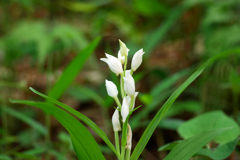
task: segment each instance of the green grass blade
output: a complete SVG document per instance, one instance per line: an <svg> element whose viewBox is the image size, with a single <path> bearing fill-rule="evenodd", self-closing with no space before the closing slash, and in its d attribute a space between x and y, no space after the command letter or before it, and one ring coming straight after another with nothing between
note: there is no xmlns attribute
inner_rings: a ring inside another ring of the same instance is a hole
<svg viewBox="0 0 240 160"><path fill-rule="evenodd" d="M196 71L175 91L169 98L158 112L146 129L143 134L135 148L132 154L131 159L132 160L137 160L140 155L148 142L154 131L158 125L160 121L163 117L167 111L178 97L196 78L200 75L209 63L212 60L210 59L205 63Z"/></svg>
<svg viewBox="0 0 240 160"><path fill-rule="evenodd" d="M51 104L44 102L38 102L19 100L11 100L11 102L16 103L24 104L32 106L37 107L52 115L67 129L70 134L74 148L76 154L78 158L78 159L91 160L97 160L95 159L101 160L105 160L104 156L103 156L97 143L89 131L77 120L71 115L65 111Z"/></svg>
<svg viewBox="0 0 240 160"><path fill-rule="evenodd" d="M54 98L55 99L59 99L67 88L78 74L88 57L92 54L94 50L97 46L100 40L100 38L97 38L91 43L77 55L74 59L67 67L63 72L61 76L57 82L55 84L48 94L49 96Z"/></svg>
<svg viewBox="0 0 240 160"><path fill-rule="evenodd" d="M32 88L30 88L33 92L44 98L53 103L59 106L72 114L81 120L85 123L97 133L110 148L113 152L117 155L117 154L116 150L114 146L110 141L105 133L105 132L102 131L94 122L84 115L79 112L75 110L69 106L56 100L41 93L37 91Z"/></svg>
<svg viewBox="0 0 240 160"><path fill-rule="evenodd" d="M169 77L165 79L159 83L152 89L150 93L153 98L152 102L145 107L145 109L143 109L140 111L130 119L130 123L132 130L136 129L138 127L139 123L140 120L145 117L152 111L161 103L168 97L170 96L172 92L170 89L179 79L187 75L192 71L192 67L190 67ZM164 93L167 89L168 91Z"/></svg>
<svg viewBox="0 0 240 160"><path fill-rule="evenodd" d="M174 159L181 160L188 160L204 146L209 142L215 137L227 129L228 128L218 128L220 129L209 130L201 133L185 140L184 140L181 142L175 147L173 149L167 156L164 160L176 160Z"/></svg>
<svg viewBox="0 0 240 160"><path fill-rule="evenodd" d="M21 113L16 111L13 109L9 107L5 107L1 106L3 110L3 111L12 116L21 120L25 123L27 124L38 131L40 133L44 135L47 135L47 131L45 127L41 124L29 117Z"/></svg>

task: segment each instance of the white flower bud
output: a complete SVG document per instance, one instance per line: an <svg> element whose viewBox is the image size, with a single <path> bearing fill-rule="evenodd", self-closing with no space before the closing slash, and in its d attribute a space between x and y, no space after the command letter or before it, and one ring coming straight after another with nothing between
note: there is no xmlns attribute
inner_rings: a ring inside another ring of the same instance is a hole
<svg viewBox="0 0 240 160"><path fill-rule="evenodd" d="M136 71L139 66L141 65L142 61L142 57L145 52L143 52L143 49L141 49L135 53L132 59L131 68L133 71Z"/></svg>
<svg viewBox="0 0 240 160"><path fill-rule="evenodd" d="M124 96L121 110L121 112L123 123L125 122L127 117L129 113L129 103L126 96L125 98Z"/></svg>
<svg viewBox="0 0 240 160"><path fill-rule="evenodd" d="M130 126L128 123L128 128L127 139L127 143L126 148L130 150L131 150L132 144L132 131Z"/></svg>
<svg viewBox="0 0 240 160"><path fill-rule="evenodd" d="M125 56L122 56L119 50L118 54L118 58L121 63L124 64L125 60Z"/></svg>
<svg viewBox="0 0 240 160"><path fill-rule="evenodd" d="M105 53L107 58L103 58L99 59L107 63L111 71L115 73L117 76L122 73L123 73L123 70L122 65L118 58L117 58L106 53Z"/></svg>
<svg viewBox="0 0 240 160"><path fill-rule="evenodd" d="M120 40L119 39L120 48L120 52L122 56L128 56L128 52L129 50L124 43Z"/></svg>
<svg viewBox="0 0 240 160"><path fill-rule="evenodd" d="M116 132L117 131L121 131L121 127L119 119L119 111L116 109L112 117L113 130Z"/></svg>
<svg viewBox="0 0 240 160"><path fill-rule="evenodd" d="M117 97L118 93L117 87L116 86L113 82L106 80L105 79L105 83L108 95L114 98L115 97Z"/></svg>
<svg viewBox="0 0 240 160"><path fill-rule="evenodd" d="M125 72L125 77L123 77L124 81L124 89L127 94L131 97L134 96L135 92L135 82L133 78L130 73L130 70L129 70Z"/></svg>

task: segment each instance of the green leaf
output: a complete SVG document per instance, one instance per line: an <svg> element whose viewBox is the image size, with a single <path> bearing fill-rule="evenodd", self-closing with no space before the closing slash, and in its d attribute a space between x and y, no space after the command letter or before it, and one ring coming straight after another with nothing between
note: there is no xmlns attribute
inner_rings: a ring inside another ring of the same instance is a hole
<svg viewBox="0 0 240 160"><path fill-rule="evenodd" d="M9 115L13 115L12 116L21 120L32 127L33 128L35 129L40 133L44 135L47 135L47 131L45 127L43 125L36 121L21 113L16 111L15 110L10 108L11 107L4 107L2 106L3 111L9 114Z"/></svg>
<svg viewBox="0 0 240 160"><path fill-rule="evenodd" d="M182 114L184 112L186 112L195 113L195 114L200 112L201 110L201 103L197 101L189 100L185 101L180 102L182 101L175 102L169 110L165 115L165 117L171 117Z"/></svg>
<svg viewBox="0 0 240 160"><path fill-rule="evenodd" d="M72 96L78 99L83 99L89 98L96 102L96 103L102 107L105 106L104 100L101 96L96 93L96 91L90 88L78 85L77 85L73 87L70 87L68 91L67 92ZM83 95L86 97L83 98L82 94Z"/></svg>
<svg viewBox="0 0 240 160"><path fill-rule="evenodd" d="M164 160L175 160L173 159L182 160L189 160L193 154L194 155L197 152L204 146L209 142L215 137L227 129L228 128L219 128L217 129L205 131L201 133L190 138L186 139L181 142L175 147L173 149L166 157Z"/></svg>
<svg viewBox="0 0 240 160"><path fill-rule="evenodd" d="M94 50L97 46L100 40L100 38L97 38L91 43L77 55L74 59L67 67L63 72L61 76L57 82L55 84L48 94L49 96L54 98L55 99L59 99L64 92L74 79L82 68L84 64L88 57L92 54Z"/></svg>
<svg viewBox="0 0 240 160"><path fill-rule="evenodd" d="M239 138L236 139L230 142L217 147L218 148L204 149L200 149L197 153L197 155L204 155L209 157L215 160L220 160L225 159L230 156L230 155L234 150L236 146L238 141L239 141Z"/></svg>
<svg viewBox="0 0 240 160"><path fill-rule="evenodd" d="M58 101L41 93L37 91L32 88L30 88L33 92L44 98L57 105L69 112L81 120L85 123L97 133L111 149L116 155L117 155L117 154L116 150L114 146L108 138L106 134L91 120L87 117L79 112L75 110L69 106Z"/></svg>
<svg viewBox="0 0 240 160"><path fill-rule="evenodd" d="M184 76L188 75L192 69L191 67L184 70L174 74L171 76L163 80L159 83L151 90L150 95L152 96L152 100L145 108L140 111L130 119L130 123L132 130L133 130L139 126L139 121L145 117L152 111L161 103L168 97L170 96L173 91L169 89L178 81L178 80ZM164 92L165 91L167 92Z"/></svg>
<svg viewBox="0 0 240 160"><path fill-rule="evenodd" d="M131 160L135 160L139 157L146 145L153 133L156 128L163 117L167 111L178 97L196 78L200 75L209 63L212 60L210 59L205 63L196 71L175 91L169 98L165 104L163 106L158 112L146 129L143 134L135 148L132 154L131 159Z"/></svg>
<svg viewBox="0 0 240 160"><path fill-rule="evenodd" d="M169 143L162 146L158 149L158 151L162 151L171 150L181 142L182 141L175 141L170 143Z"/></svg>
<svg viewBox="0 0 240 160"><path fill-rule="evenodd" d="M238 124L232 119L227 116L221 111L212 111L214 112L209 112L201 115L183 123L178 129L178 133L185 139L191 137L204 131L212 129L221 128L232 127L232 129L230 129L217 136L213 139L215 142L223 144L224 143L226 143L235 139L239 136L240 132L240 130Z"/></svg>
<svg viewBox="0 0 240 160"><path fill-rule="evenodd" d="M77 120L71 115L65 111L51 104L43 102L24 101L22 100L11 100L11 102L16 103L24 104L34 106L44 110L45 112L49 113L55 117L68 131L71 137L75 152L78 158L78 159L91 160L100 159L98 160L103 160L105 159L101 152L99 147L97 143L89 131Z"/></svg>
<svg viewBox="0 0 240 160"><path fill-rule="evenodd" d="M12 158L6 155L0 155L0 159L3 160L12 160Z"/></svg>

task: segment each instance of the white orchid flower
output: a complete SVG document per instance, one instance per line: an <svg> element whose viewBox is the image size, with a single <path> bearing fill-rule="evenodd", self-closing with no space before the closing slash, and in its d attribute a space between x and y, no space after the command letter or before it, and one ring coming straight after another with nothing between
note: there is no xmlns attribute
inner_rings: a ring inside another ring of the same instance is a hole
<svg viewBox="0 0 240 160"><path fill-rule="evenodd" d="M103 58L99 59L107 63L111 71L115 73L117 76L122 73L123 73L123 70L122 65L118 58L117 58L106 53L105 53L107 58Z"/></svg>

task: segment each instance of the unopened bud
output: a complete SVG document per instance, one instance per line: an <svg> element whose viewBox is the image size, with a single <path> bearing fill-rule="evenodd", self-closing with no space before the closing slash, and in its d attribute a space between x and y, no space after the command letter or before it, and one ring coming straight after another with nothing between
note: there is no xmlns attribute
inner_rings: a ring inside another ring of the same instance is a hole
<svg viewBox="0 0 240 160"><path fill-rule="evenodd" d="M116 86L113 82L106 80L105 79L105 83L108 95L114 98L115 97L117 97L118 93L117 87Z"/></svg>
<svg viewBox="0 0 240 160"><path fill-rule="evenodd" d="M120 52L122 56L128 56L128 52L129 50L124 43L120 40L119 39L120 48Z"/></svg>
<svg viewBox="0 0 240 160"><path fill-rule="evenodd" d="M135 53L132 59L131 68L133 71L136 71L139 66L141 65L142 61L142 57L145 52L143 52L143 49L141 49Z"/></svg>
<svg viewBox="0 0 240 160"><path fill-rule="evenodd" d="M113 130L116 131L121 131L121 127L119 119L119 111L116 109L112 117Z"/></svg>
<svg viewBox="0 0 240 160"><path fill-rule="evenodd" d="M125 122L127 117L129 113L129 103L127 97L124 97L123 100L121 111L121 112L123 123Z"/></svg>
<svg viewBox="0 0 240 160"><path fill-rule="evenodd" d="M124 89L127 94L131 97L134 96L135 92L135 82L132 76L131 75L129 70L125 72L125 77L123 77L124 79Z"/></svg>

